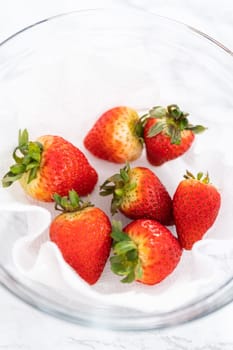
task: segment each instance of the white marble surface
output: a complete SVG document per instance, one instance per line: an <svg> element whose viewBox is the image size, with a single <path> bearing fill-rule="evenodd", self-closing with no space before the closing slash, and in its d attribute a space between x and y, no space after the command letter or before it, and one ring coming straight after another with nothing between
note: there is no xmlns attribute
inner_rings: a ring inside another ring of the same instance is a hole
<svg viewBox="0 0 233 350"><path fill-rule="evenodd" d="M41 313L24 304L0 288L0 349L54 349L99 349L103 350L132 349L187 350L233 350L233 342L232 326L233 322L233 303L221 310L201 320L196 321L189 324L162 331L135 333L112 332L89 329L63 322ZM196 27L212 36L233 50L233 3L229 0L223 0L219 2L195 0L130 0L126 1L100 0L96 1L72 0L43 0L39 1L31 0L10 0L0 3L0 41L24 27L43 18L59 13L81 8L118 7L134 7L147 9L159 14L171 17Z"/></svg>

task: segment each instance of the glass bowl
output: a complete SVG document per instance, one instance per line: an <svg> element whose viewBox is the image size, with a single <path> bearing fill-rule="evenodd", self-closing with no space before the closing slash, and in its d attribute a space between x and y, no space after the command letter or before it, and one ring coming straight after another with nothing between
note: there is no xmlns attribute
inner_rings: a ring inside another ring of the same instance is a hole
<svg viewBox="0 0 233 350"><path fill-rule="evenodd" d="M36 308L54 316L75 323L95 327L120 330L143 330L163 328L187 322L204 316L228 304L233 298L233 270L230 263L232 242L232 211L233 198L231 181L232 177L232 113L233 69L232 52L205 34L187 25L143 11L102 9L96 10L78 11L45 19L22 30L0 44L0 117L1 125L0 138L1 176L6 172L11 161L10 154L16 143L18 129L27 127L32 139L43 134L56 134L68 139L82 149L99 173L99 184L110 174L115 172L120 166L99 160L86 151L82 141L84 136L98 116L104 111L117 105L128 105L143 113L155 105L165 105L176 103L191 114L195 124L201 123L208 127L206 134L198 136L192 149L179 159L153 169L165 182L172 196L178 180L184 174L186 165L193 171L208 170L222 193L222 208L214 230L210 232L204 240L204 247L213 244L219 244L219 253L208 251L208 267L190 263L193 258L192 253L186 251L182 269L157 286L148 287L135 284L117 289L119 281L108 282L108 270L102 280L92 287L84 286L85 294L78 289L60 288L58 283L50 283L53 278L49 266L38 266L47 278L27 273L15 265L15 243L46 229L49 218L48 212L53 213L52 204L36 203L25 197L17 184L0 192L0 279L1 285L22 300ZM178 288L169 299L173 283L178 283L183 269L195 291L188 296ZM149 300L153 299L164 297L164 307L140 308L140 293ZM203 270L206 274L206 282L195 284ZM133 163L148 166L144 152L142 158ZM95 190L92 199L99 205L103 205ZM127 294L129 304L120 302L121 295ZM130 303L131 295L139 304ZM37 242L40 246L46 243L38 238ZM31 256L23 256L30 261ZM72 273L66 265L67 273ZM204 248L200 245L198 253ZM208 278L211 274L211 284Z"/></svg>

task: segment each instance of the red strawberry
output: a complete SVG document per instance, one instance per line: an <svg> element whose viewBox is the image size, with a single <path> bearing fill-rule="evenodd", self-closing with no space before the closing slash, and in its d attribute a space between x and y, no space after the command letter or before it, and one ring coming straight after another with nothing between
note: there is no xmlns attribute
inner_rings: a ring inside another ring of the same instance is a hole
<svg viewBox="0 0 233 350"><path fill-rule="evenodd" d="M10 186L14 181L19 180L26 193L37 200L46 201L53 201L53 194L57 193L61 195L67 195L69 190L73 188L81 195L86 195L92 192L97 181L97 174L95 170L89 163L84 154L77 148L69 142L58 136L54 136L48 135L40 137L36 142L29 141L27 129L19 133L19 144L14 151L13 156L16 163L10 167L10 171L4 176L2 182L4 187Z"/></svg>
<svg viewBox="0 0 233 350"><path fill-rule="evenodd" d="M219 211L221 200L220 195L216 188L211 184L209 182L209 178L208 173L205 177L202 173L198 173L196 179L188 170L185 176L185 180L181 181L176 190L173 200L173 209L176 228L179 239L183 248L190 250L195 242L202 239L203 236L214 223Z"/></svg>
<svg viewBox="0 0 233 350"><path fill-rule="evenodd" d="M167 161L177 158L186 152L191 146L195 137L195 133L200 133L206 129L200 125L194 126L189 123L187 118L188 114L181 111L177 105L171 105L166 108L156 107L149 111L149 118L144 118L144 142L145 140L147 158L150 163L157 166L162 164Z"/></svg>
<svg viewBox="0 0 233 350"><path fill-rule="evenodd" d="M118 163L124 163L127 161L132 161L140 157L143 147L141 138L137 136L137 132L136 127L139 117L136 111L128 107L116 107L109 110L102 115L96 122L92 128L85 137L84 142L85 147L95 156L108 161Z"/></svg>
<svg viewBox="0 0 233 350"><path fill-rule="evenodd" d="M111 195L113 196L111 206L111 211L113 215L119 210L126 216L132 219L147 218L156 220L164 224L168 225L172 223L172 201L166 189L157 176L150 170L144 167L136 167L131 170L128 164L122 169L121 169L119 174L116 174L106 180L100 188L100 195L104 196Z"/></svg>
<svg viewBox="0 0 233 350"><path fill-rule="evenodd" d="M50 239L57 244L65 260L84 280L90 284L94 284L100 277L110 253L111 245L111 224L106 214L98 208L94 207L89 203L83 203L75 191L69 191L69 198L56 195L54 196L56 203L56 209L61 208L64 212L56 217L53 221L50 227Z"/></svg>
<svg viewBox="0 0 233 350"><path fill-rule="evenodd" d="M168 229L159 223L153 220L144 219L140 219L132 222L125 227L122 233L121 226L119 223L113 223L113 228L112 237L114 240L113 251L115 255L110 258L112 271L116 274L124 277L122 282L131 282L135 280L139 282L151 285L158 283L168 276L176 267L181 257L182 249L178 241L171 233Z"/></svg>

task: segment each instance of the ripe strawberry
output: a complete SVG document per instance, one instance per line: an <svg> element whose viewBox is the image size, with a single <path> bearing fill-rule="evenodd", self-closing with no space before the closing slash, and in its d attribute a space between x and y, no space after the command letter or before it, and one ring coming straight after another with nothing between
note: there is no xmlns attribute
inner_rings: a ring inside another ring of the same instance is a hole
<svg viewBox="0 0 233 350"><path fill-rule="evenodd" d="M121 169L119 174L116 174L106 180L101 186L100 195L104 196L111 195L113 196L111 204L111 211L113 215L119 210L126 216L132 219L147 218L156 220L166 225L172 224L172 201L166 189L157 176L150 170L144 167L136 167L131 170L128 164L122 169Z"/></svg>
<svg viewBox="0 0 233 350"><path fill-rule="evenodd" d="M137 132L136 127L139 117L136 111L128 107L116 107L109 110L100 117L85 137L84 142L85 147L95 156L108 161L118 163L124 163L127 161L132 161L140 157L143 147L141 138L137 136Z"/></svg>
<svg viewBox="0 0 233 350"><path fill-rule="evenodd" d="M56 194L54 196L56 203L56 209L60 209L64 212L56 217L53 221L50 227L50 239L57 244L65 260L84 280L90 284L94 284L100 277L110 253L111 245L111 224L106 214L101 209L94 207L89 203L83 203L75 191L69 191L69 197L62 197Z"/></svg>
<svg viewBox="0 0 233 350"><path fill-rule="evenodd" d="M177 233L182 246L186 249L190 250L195 242L202 239L203 236L212 225L213 225L218 214L221 202L221 198L219 193L213 185L209 183L209 178L208 173L205 177L202 173L198 173L196 179L191 173L187 171L185 176L185 180L181 181L176 190L173 200L173 207L174 217Z"/></svg>
<svg viewBox="0 0 233 350"><path fill-rule="evenodd" d="M13 157L16 163L10 167L10 171L3 177L2 183L4 187L10 186L14 181L19 180L23 188L27 194L36 199L42 201L53 201L53 194L57 193L61 195L67 195L69 190L73 188L81 195L86 195L93 191L98 176L95 170L89 163L84 154L76 147L61 137L49 135L41 136L37 141L33 142L29 141L27 129L19 133L19 144L15 149L13 153Z"/></svg>
<svg viewBox="0 0 233 350"><path fill-rule="evenodd" d="M158 283L168 276L176 267L181 257L182 249L178 241L171 233L168 229L159 223L153 220L144 219L140 219L132 222L125 227L122 232L121 225L117 222L113 223L112 239L114 239L113 250L115 255L110 258L112 271L116 274L124 277L122 282L131 282L135 280L139 282L151 285Z"/></svg>
<svg viewBox="0 0 233 350"><path fill-rule="evenodd" d="M181 111L177 105L171 105L166 108L157 106L150 110L147 117L144 116L144 142L145 140L147 158L150 163L157 166L162 164L167 161L177 158L186 152L191 146L195 138L195 134L204 131L204 127L200 125L194 126L189 123L187 118L188 114Z"/></svg>

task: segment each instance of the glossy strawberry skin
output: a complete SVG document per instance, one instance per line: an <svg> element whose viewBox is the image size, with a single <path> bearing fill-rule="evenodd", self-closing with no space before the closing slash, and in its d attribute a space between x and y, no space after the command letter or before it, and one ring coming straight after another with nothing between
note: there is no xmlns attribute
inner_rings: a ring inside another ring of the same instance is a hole
<svg viewBox="0 0 233 350"><path fill-rule="evenodd" d="M136 281L146 284L151 285L159 283L173 271L179 262L182 254L182 249L178 241L167 228L160 224L160 223L153 220L140 219L132 222L122 230L129 235L131 239L135 242L138 248L139 259L140 259L143 272L142 277Z"/></svg>
<svg viewBox="0 0 233 350"><path fill-rule="evenodd" d="M39 138L36 140L43 145L43 149L41 163L35 179L28 183L28 175L26 172L19 181L26 193L35 199L42 201L53 201L52 197L55 192L63 196L67 194L70 189L74 189L82 196L86 195L92 192L97 182L98 176L94 168L89 163L84 154L77 148L69 142L58 136L46 135Z"/></svg>
<svg viewBox="0 0 233 350"><path fill-rule="evenodd" d="M173 223L172 210L172 200L170 196L165 187L160 180L150 169L143 167L135 167L129 171L129 176L131 184L135 183L136 185L135 189L130 189L125 191L120 207L120 211L129 218L134 219L147 218L156 220L165 225L169 225Z"/></svg>
<svg viewBox="0 0 233 350"><path fill-rule="evenodd" d="M219 211L221 203L221 198L219 193L213 185L209 184L205 184L195 179L186 179L181 182L177 188L173 198L173 211L176 228L179 240L183 248L188 250L192 249L193 244L203 238L203 236L214 223Z"/></svg>
<svg viewBox="0 0 233 350"><path fill-rule="evenodd" d="M84 145L92 154L99 158L116 163L124 163L127 161L133 161L140 157L143 147L139 137L136 135L135 126L139 119L137 112L131 108L122 106L123 107L116 107L105 112L96 122L84 139Z"/></svg>
<svg viewBox="0 0 233 350"><path fill-rule="evenodd" d="M111 224L108 218L104 212L98 208L93 207L89 207L82 210L71 213L63 213L55 218L50 227L50 238L59 248L65 260L84 280L90 284L96 283L102 273L109 255L111 247Z"/></svg>
<svg viewBox="0 0 233 350"><path fill-rule="evenodd" d="M194 133L190 130L183 130L181 133L181 140L180 144L172 144L169 136L162 132L157 135L153 137L148 137L148 133L151 127L157 123L159 119L153 118L148 118L144 128L144 140L145 142L147 158L151 165L157 166L161 165L166 162L174 159L180 156L186 152L191 146L195 138Z"/></svg>

